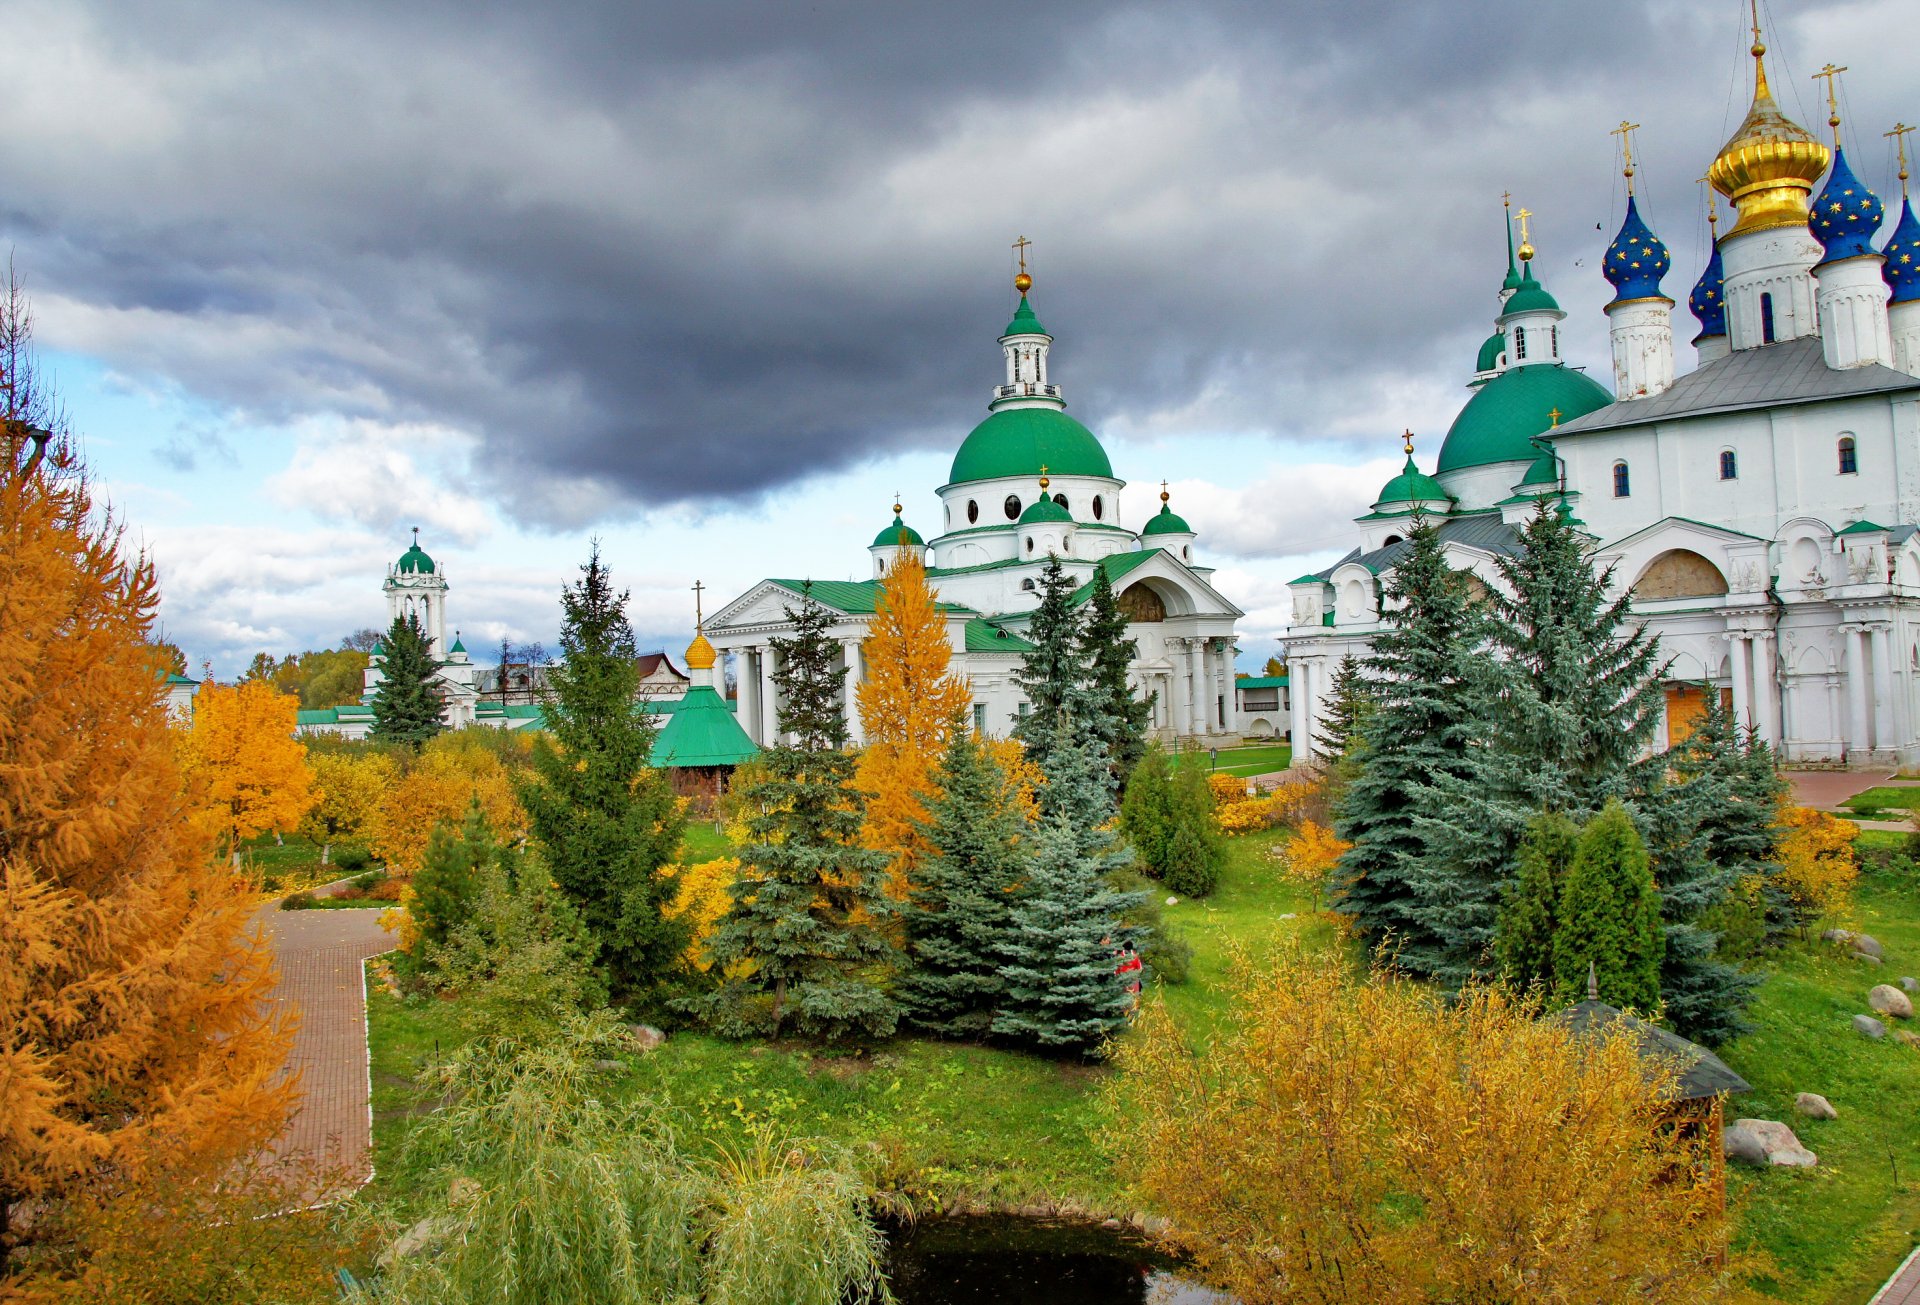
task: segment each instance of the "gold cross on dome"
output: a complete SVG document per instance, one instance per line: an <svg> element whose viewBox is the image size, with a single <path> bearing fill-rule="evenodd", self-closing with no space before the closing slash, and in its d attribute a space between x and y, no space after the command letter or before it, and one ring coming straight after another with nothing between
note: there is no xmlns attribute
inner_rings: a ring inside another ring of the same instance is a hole
<svg viewBox="0 0 1920 1305"><path fill-rule="evenodd" d="M1410 429L1403 430L1404 450L1407 456L1411 457L1414 450L1414 436Z"/></svg>
<svg viewBox="0 0 1920 1305"><path fill-rule="evenodd" d="M1530 236L1528 224L1529 220L1534 214L1528 209L1523 206L1517 213L1521 228L1521 243L1518 252L1519 258L1524 262L1531 260L1535 252L1530 242Z"/></svg>
<svg viewBox="0 0 1920 1305"><path fill-rule="evenodd" d="M1830 127L1833 131L1836 147L1839 143L1838 129L1841 121L1838 113L1836 81L1839 74L1848 70L1846 66L1835 66L1830 62L1811 76L1815 80L1825 80L1830 113L1828 121Z"/></svg>
<svg viewBox="0 0 1920 1305"><path fill-rule="evenodd" d="M1904 198L1907 190L1906 184L1909 176L1905 143L1906 135L1915 131L1916 127L1897 122L1894 129L1882 135L1895 139L1898 148L1899 166L1898 177L1902 184L1902 193Z"/></svg>
<svg viewBox="0 0 1920 1305"><path fill-rule="evenodd" d="M1014 242L1012 246L1017 252L1019 263L1019 271L1024 274L1027 270L1026 251L1033 243L1023 235Z"/></svg>
<svg viewBox="0 0 1920 1305"><path fill-rule="evenodd" d="M696 633L703 632L703 619L702 600L704 588L703 582L697 580L692 589L696 598Z"/></svg>
<svg viewBox="0 0 1920 1305"><path fill-rule="evenodd" d="M1550 429L1557 429L1559 419L1564 414L1556 407L1550 410L1549 414L1551 425Z"/></svg>
<svg viewBox="0 0 1920 1305"><path fill-rule="evenodd" d="M1624 169L1623 174L1626 180L1629 195L1633 195L1633 180L1635 173L1632 154L1632 133L1640 128L1641 124L1635 124L1623 119L1619 125L1609 133L1621 137L1624 161Z"/></svg>

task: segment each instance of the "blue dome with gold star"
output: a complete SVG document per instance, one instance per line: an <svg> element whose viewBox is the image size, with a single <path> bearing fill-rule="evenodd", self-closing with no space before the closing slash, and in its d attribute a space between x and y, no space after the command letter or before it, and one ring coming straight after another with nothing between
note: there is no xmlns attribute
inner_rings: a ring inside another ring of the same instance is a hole
<svg viewBox="0 0 1920 1305"><path fill-rule="evenodd" d="M1661 297L1660 280L1672 265L1668 249L1654 234L1639 215L1635 198L1629 194L1624 222L1604 257L1603 274L1616 291L1616 302Z"/></svg>
<svg viewBox="0 0 1920 1305"><path fill-rule="evenodd" d="M1891 288L1890 302L1906 302L1920 299L1920 221L1916 218L1909 201L1903 198L1901 216L1882 252L1886 259L1882 275Z"/></svg>
<svg viewBox="0 0 1920 1305"><path fill-rule="evenodd" d="M1835 148L1832 167L1825 187L1811 206L1810 231L1826 250L1824 263L1876 253L1871 242L1884 218L1884 203L1857 178L1848 165L1842 149Z"/></svg>
<svg viewBox="0 0 1920 1305"><path fill-rule="evenodd" d="M1689 308L1700 323L1702 336L1722 336L1727 333L1724 298L1724 275L1721 254L1716 242L1710 260L1689 297Z"/></svg>

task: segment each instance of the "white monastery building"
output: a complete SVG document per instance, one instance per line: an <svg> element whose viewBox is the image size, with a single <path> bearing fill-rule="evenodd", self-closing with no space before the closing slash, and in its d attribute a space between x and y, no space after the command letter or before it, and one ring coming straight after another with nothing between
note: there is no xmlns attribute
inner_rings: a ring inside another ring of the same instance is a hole
<svg viewBox="0 0 1920 1305"><path fill-rule="evenodd" d="M1662 746L1681 739L1713 690L1788 762L1879 766L1920 761L1920 226L1907 199L1906 127L1897 128L1901 212L1883 243L1884 204L1848 166L1835 109L1832 148L1787 118L1773 100L1758 26L1754 27L1752 107L1707 173L1736 214L1691 293L1697 366L1676 378L1670 299L1660 288L1671 258L1634 203L1630 125L1626 123L1626 219L1605 256L1613 372L1612 393L1561 358L1558 325L1566 316L1533 273L1527 209L1520 210L1521 244L1500 292L1500 310L1468 385L1473 393L1449 429L1430 475L1411 456L1357 525L1357 545L1334 566L1292 582L1293 615L1286 637L1295 760L1308 762L1334 671L1342 658L1366 654L1380 627L1381 592L1416 514L1436 522L1451 563L1491 589L1500 585L1495 562L1516 547L1519 526L1543 498L1579 523L1594 541L1593 562L1632 595L1632 617L1659 635L1667 666Z"/></svg>
<svg viewBox="0 0 1920 1305"><path fill-rule="evenodd" d="M1120 521L1118 479L1099 440L1070 414L1048 364L1052 338L1027 302L1031 281L1023 265L1015 284L1021 299L1000 343L1004 357L1004 380L994 388L987 417L965 438L939 491L939 528L930 542L904 521L900 506L870 544L867 580L811 582L810 596L830 610L848 669L847 694L866 674L859 648L875 609L881 576L903 546L917 552L947 616L954 668L972 686L972 724L984 734L1006 735L1027 708L1013 676L1028 645L1022 634L1038 601L1037 580L1053 556L1079 581L1076 602L1090 597L1096 569L1107 573L1138 649L1130 674L1137 693L1152 700L1152 731L1163 740L1216 746L1237 741L1240 731L1233 682L1235 623L1244 614L1211 586L1212 570L1196 560L1197 533L1170 508L1163 490L1159 512L1137 528ZM717 611L703 630L721 657L732 657L742 723L758 745L776 741L773 639L791 632L785 611L801 604L801 579L766 579ZM849 726L856 744L863 738L857 710L848 706Z"/></svg>

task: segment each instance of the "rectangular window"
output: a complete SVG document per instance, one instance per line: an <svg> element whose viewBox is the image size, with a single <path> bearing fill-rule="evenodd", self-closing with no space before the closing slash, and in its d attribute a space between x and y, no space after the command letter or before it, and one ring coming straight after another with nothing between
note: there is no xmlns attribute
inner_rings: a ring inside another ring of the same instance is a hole
<svg viewBox="0 0 1920 1305"><path fill-rule="evenodd" d="M1628 467L1625 462L1615 463L1613 470L1613 493L1615 497L1626 497L1630 495L1630 480Z"/></svg>
<svg viewBox="0 0 1920 1305"><path fill-rule="evenodd" d="M973 706L973 727L976 733L985 736L987 725L986 704L976 702Z"/></svg>
<svg viewBox="0 0 1920 1305"><path fill-rule="evenodd" d="M1736 454L1729 449L1720 453L1720 479L1725 480L1732 480L1737 478L1737 461Z"/></svg>
<svg viewBox="0 0 1920 1305"><path fill-rule="evenodd" d="M1840 474L1857 474L1856 444L1852 438L1843 438L1839 443L1838 449Z"/></svg>
<svg viewBox="0 0 1920 1305"><path fill-rule="evenodd" d="M1771 293L1761 293L1759 301L1761 324L1762 344L1770 344L1775 342L1775 326L1773 300Z"/></svg>
<svg viewBox="0 0 1920 1305"><path fill-rule="evenodd" d="M1030 703L1024 700L1017 703L1017 714L1019 718L1024 720L1028 716L1030 709Z"/></svg>
<svg viewBox="0 0 1920 1305"><path fill-rule="evenodd" d="M1515 352L1516 360L1524 360L1527 356L1525 328L1517 327L1514 333Z"/></svg>

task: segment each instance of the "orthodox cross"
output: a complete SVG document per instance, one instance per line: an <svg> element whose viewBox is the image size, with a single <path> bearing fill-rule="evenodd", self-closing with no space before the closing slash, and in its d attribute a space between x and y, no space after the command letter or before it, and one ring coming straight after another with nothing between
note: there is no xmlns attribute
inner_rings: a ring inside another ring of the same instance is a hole
<svg viewBox="0 0 1920 1305"><path fill-rule="evenodd" d="M1564 414L1556 407L1550 410L1549 414L1551 425L1550 429L1557 429L1559 419Z"/></svg>
<svg viewBox="0 0 1920 1305"><path fill-rule="evenodd" d="M1717 233L1717 220L1716 195L1710 185L1707 193L1709 204L1707 216L1711 229ZM1710 184L1710 177L1704 175L1697 180L1696 184Z"/></svg>
<svg viewBox="0 0 1920 1305"><path fill-rule="evenodd" d="M1043 492L1048 489L1050 483L1048 475L1048 468L1046 464L1042 464L1039 469L1040 473L1039 480L1039 486Z"/></svg>
<svg viewBox="0 0 1920 1305"><path fill-rule="evenodd" d="M1915 131L1916 127L1897 122L1895 128L1883 135L1895 139L1898 148L1899 166L1898 176L1902 186L1903 199L1907 193L1907 183L1909 175L1905 145L1905 136Z"/></svg>
<svg viewBox="0 0 1920 1305"><path fill-rule="evenodd" d="M1414 449L1414 436L1410 429L1403 431L1404 443L1404 450L1408 458L1412 456Z"/></svg>
<svg viewBox="0 0 1920 1305"><path fill-rule="evenodd" d="M1169 494L1167 488L1168 481L1163 480L1160 484L1161 491L1160 498L1164 505L1169 499Z"/></svg>
<svg viewBox="0 0 1920 1305"><path fill-rule="evenodd" d="M1839 134L1840 118L1837 106L1837 94L1836 81L1839 74L1848 70L1846 66L1835 66L1830 62L1811 76L1815 80L1825 80L1830 113L1828 123L1833 132L1836 148L1839 144Z"/></svg>
<svg viewBox="0 0 1920 1305"><path fill-rule="evenodd" d="M1014 242L1012 246L1017 252L1019 263L1019 271L1024 274L1027 270L1026 259L1026 251L1033 243L1023 235Z"/></svg>
<svg viewBox="0 0 1920 1305"><path fill-rule="evenodd" d="M704 588L703 582L697 580L692 589L696 598L696 633L703 633L703 617L702 600Z"/></svg>
<svg viewBox="0 0 1920 1305"><path fill-rule="evenodd" d="M1621 137L1624 160L1624 176L1626 180L1628 194L1633 196L1635 171L1633 165L1631 133L1639 129L1641 125L1632 123L1624 118L1619 125L1609 133Z"/></svg>
<svg viewBox="0 0 1920 1305"><path fill-rule="evenodd" d="M1522 261L1530 261L1535 252L1531 245L1528 224L1529 219L1534 215L1531 211L1523 206L1519 209L1517 214L1521 227L1521 244L1518 251L1518 255Z"/></svg>

